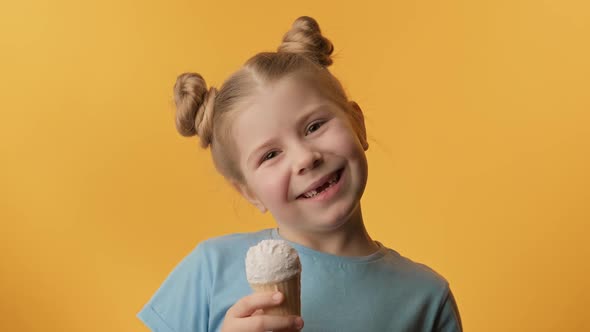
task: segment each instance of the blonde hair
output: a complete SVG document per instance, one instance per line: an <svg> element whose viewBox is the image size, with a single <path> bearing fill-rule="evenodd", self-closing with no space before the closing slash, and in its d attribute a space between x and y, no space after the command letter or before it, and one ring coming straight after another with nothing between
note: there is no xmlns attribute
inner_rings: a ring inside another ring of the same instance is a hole
<svg viewBox="0 0 590 332"><path fill-rule="evenodd" d="M174 95L176 106L176 128L182 136L199 136L201 148L211 147L213 161L217 169L224 177L244 183L244 179L238 163L235 159L238 155L231 137L231 116L249 96L253 95L257 88L289 76L295 76L310 80L320 85L325 95L345 110L350 115L351 122L356 131L360 129L359 119L350 110L350 104L340 83L327 69L332 63L333 44L321 34L318 23L312 17L302 16L295 20L290 30L285 34L277 52L266 52L258 53L247 61L242 68L228 78L218 91L214 86L208 89L205 81L201 75L196 73L184 73L178 77L174 86Z"/></svg>

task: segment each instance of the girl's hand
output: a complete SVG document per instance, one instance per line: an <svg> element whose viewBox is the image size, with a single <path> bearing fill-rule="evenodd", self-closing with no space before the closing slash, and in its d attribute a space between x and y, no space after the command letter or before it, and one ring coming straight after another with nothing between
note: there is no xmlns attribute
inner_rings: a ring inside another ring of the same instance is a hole
<svg viewBox="0 0 590 332"><path fill-rule="evenodd" d="M231 307L227 311L221 330L223 332L253 332L276 331L299 331L303 326L303 320L297 316L283 316L267 315L262 312L263 309L272 307L280 304L284 299L283 293L277 292L266 292L264 293L254 293L244 297L239 300Z"/></svg>

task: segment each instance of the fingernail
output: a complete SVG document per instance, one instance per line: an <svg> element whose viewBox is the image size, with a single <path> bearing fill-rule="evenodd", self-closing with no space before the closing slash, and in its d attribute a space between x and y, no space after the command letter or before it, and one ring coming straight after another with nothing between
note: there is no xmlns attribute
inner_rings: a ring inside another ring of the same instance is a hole
<svg viewBox="0 0 590 332"><path fill-rule="evenodd" d="M279 302L281 300L282 294L280 292L276 292L272 297L272 298L275 302Z"/></svg>
<svg viewBox="0 0 590 332"><path fill-rule="evenodd" d="M300 317L296 317L294 321L294 327L297 329L301 329L303 328L303 324L304 324L302 319Z"/></svg>

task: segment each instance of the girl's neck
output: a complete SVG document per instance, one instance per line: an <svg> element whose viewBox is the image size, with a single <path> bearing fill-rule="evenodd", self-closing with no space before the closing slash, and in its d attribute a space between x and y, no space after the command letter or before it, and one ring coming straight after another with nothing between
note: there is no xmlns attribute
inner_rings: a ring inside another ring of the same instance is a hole
<svg viewBox="0 0 590 332"><path fill-rule="evenodd" d="M311 233L303 231L284 228L279 228L279 234L285 239L297 243L315 250L330 254L341 256L367 256L379 250L379 245L372 240L365 227L362 216L361 208L359 203L349 220L337 229L324 232L319 232Z"/></svg>

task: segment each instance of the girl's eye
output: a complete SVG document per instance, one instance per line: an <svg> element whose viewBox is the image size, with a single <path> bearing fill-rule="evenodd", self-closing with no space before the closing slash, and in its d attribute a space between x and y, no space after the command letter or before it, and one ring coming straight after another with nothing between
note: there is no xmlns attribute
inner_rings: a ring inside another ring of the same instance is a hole
<svg viewBox="0 0 590 332"><path fill-rule="evenodd" d="M262 161L262 162L266 161L275 157L278 153L277 151L272 151L267 153L263 156Z"/></svg>
<svg viewBox="0 0 590 332"><path fill-rule="evenodd" d="M319 121L314 123L313 123L307 128L306 135L314 132L318 130L324 123L325 122Z"/></svg>

